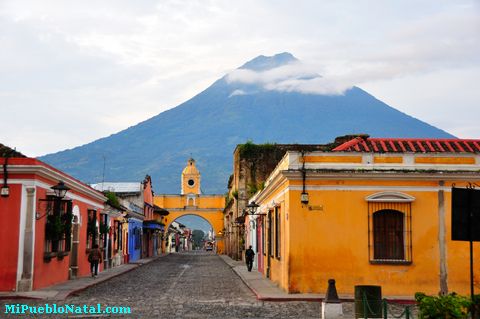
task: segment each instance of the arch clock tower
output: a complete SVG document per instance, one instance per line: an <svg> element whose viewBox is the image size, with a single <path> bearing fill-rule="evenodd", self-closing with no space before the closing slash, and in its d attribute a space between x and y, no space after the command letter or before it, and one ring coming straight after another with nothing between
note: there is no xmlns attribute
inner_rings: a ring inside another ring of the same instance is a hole
<svg viewBox="0 0 480 319"><path fill-rule="evenodd" d="M190 194L194 194L199 195L201 194L200 181L200 174L195 164L195 160L191 157L188 161L187 166L183 169L181 177L181 195Z"/></svg>

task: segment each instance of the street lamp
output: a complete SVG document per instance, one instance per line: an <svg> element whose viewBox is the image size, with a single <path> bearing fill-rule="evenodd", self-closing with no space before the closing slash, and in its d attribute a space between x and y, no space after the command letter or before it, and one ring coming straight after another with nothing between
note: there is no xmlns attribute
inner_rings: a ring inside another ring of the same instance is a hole
<svg viewBox="0 0 480 319"><path fill-rule="evenodd" d="M61 201L65 196L68 191L72 189L65 185L63 181L59 181L58 184L54 185L55 186L50 187L54 192L55 196L54 201L55 199L54 206L54 213L57 213L57 210L60 210L60 203ZM36 218L37 220L42 218L48 215L48 210L44 215L40 215L40 213L36 212ZM40 201L48 201L48 199L40 199Z"/></svg>
<svg viewBox="0 0 480 319"><path fill-rule="evenodd" d="M55 197L61 200L62 199L64 198L66 194L70 189L69 187L65 185L63 181L59 181L58 184L55 185L50 188L55 192Z"/></svg>
<svg viewBox="0 0 480 319"><path fill-rule="evenodd" d="M246 208L245 213L248 215L256 215L256 212L259 206L259 205L254 202L256 201L253 201L247 205L246 204Z"/></svg>

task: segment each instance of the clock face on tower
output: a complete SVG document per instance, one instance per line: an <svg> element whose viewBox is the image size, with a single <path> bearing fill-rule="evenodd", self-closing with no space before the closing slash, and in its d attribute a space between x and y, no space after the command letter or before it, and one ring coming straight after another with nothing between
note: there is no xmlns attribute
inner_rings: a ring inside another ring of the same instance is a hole
<svg viewBox="0 0 480 319"><path fill-rule="evenodd" d="M189 179L187 182L187 183L189 187L193 187L195 185L195 181L193 179Z"/></svg>

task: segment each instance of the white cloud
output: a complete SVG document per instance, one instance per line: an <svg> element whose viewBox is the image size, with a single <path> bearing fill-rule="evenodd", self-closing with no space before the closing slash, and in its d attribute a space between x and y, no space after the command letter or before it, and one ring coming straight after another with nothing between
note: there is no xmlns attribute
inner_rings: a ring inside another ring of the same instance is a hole
<svg viewBox="0 0 480 319"><path fill-rule="evenodd" d="M238 89L234 90L229 96L229 98L235 96L243 95L247 95L247 93L245 91Z"/></svg>
<svg viewBox="0 0 480 319"><path fill-rule="evenodd" d="M352 87L339 81L321 77L318 73L312 72L312 68L300 63L290 63L290 64L264 71L256 71L245 69L238 69L229 73L226 78L227 82L231 83L252 84L259 85L266 90L320 94L342 94L347 88Z"/></svg>

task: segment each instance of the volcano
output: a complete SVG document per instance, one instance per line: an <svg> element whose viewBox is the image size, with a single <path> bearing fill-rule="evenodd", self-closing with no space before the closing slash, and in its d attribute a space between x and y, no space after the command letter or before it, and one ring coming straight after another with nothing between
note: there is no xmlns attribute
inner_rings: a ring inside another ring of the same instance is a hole
<svg viewBox="0 0 480 319"><path fill-rule="evenodd" d="M147 173L152 177L156 193L180 193L180 174L188 158L192 156L196 161L202 175L202 193L225 193L228 179L232 171L232 155L236 145L250 140L255 143L314 144L327 143L342 135L362 133L375 137L453 138L453 136L442 130L401 112L377 99L363 90L354 86L341 91L334 87L329 89L327 80L315 73L298 67L301 63L290 53L283 53L272 56L259 56L216 81L208 88L187 101L134 126L112 135L75 148L44 156L40 159L87 183L101 182L103 177L109 181L141 181ZM104 157L106 162L104 171Z"/></svg>

